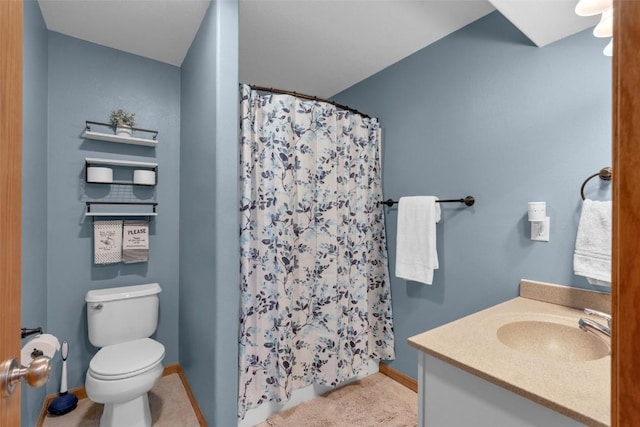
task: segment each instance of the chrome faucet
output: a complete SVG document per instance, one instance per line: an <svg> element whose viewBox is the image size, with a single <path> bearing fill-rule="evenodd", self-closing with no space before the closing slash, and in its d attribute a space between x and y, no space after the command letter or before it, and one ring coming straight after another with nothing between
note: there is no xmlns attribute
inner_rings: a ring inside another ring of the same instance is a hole
<svg viewBox="0 0 640 427"><path fill-rule="evenodd" d="M596 316L605 319L607 322L607 327L601 324L588 318L580 318L578 323L580 328L585 331L593 332L594 330L606 335L609 337L611 336L611 315L606 313L591 309L585 307L584 314Z"/></svg>

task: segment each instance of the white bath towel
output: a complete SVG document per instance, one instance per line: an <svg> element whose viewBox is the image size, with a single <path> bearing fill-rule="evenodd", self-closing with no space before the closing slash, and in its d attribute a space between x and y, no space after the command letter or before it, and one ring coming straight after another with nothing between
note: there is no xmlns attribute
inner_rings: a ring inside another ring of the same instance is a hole
<svg viewBox="0 0 640 427"><path fill-rule="evenodd" d="M612 224L612 201L594 201L587 199L583 201L581 216L579 221L574 258L574 271L576 275L585 276L590 283L594 284L611 286L611 246Z"/></svg>
<svg viewBox="0 0 640 427"><path fill-rule="evenodd" d="M395 273L396 277L432 285L434 270L439 267L436 246L436 224L440 219L440 206L436 202L437 198L433 196L400 197L398 210L397 233L396 262Z"/></svg>

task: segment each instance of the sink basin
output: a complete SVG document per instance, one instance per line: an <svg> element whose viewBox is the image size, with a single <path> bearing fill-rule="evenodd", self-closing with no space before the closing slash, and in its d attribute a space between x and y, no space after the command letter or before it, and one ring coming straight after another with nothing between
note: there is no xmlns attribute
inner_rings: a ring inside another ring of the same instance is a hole
<svg viewBox="0 0 640 427"><path fill-rule="evenodd" d="M535 356L567 361L586 361L599 359L609 355L610 349L605 341L592 333L583 331L577 327L577 322L575 327L555 322L532 320L510 322L500 327L497 331L498 339L505 345L513 349Z"/></svg>

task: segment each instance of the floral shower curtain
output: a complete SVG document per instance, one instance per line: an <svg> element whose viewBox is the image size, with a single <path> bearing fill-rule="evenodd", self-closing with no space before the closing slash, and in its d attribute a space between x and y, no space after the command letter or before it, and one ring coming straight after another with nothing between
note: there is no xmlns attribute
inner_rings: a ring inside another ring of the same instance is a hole
<svg viewBox="0 0 640 427"><path fill-rule="evenodd" d="M391 303L383 212L377 202L382 200L379 125L377 120L339 109L329 103L305 100L289 95L262 95L248 86L241 86L241 303L239 415L242 419L246 411L267 401L286 402L293 390L312 384L335 385L366 371L369 359L394 359L394 352Z"/></svg>

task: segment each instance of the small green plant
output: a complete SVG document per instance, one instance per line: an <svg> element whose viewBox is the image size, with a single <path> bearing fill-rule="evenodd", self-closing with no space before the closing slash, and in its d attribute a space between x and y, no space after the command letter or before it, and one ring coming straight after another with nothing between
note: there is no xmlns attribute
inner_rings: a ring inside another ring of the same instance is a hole
<svg viewBox="0 0 640 427"><path fill-rule="evenodd" d="M110 118L111 124L116 127L133 127L135 124L135 113L128 113L121 109L111 111Z"/></svg>

